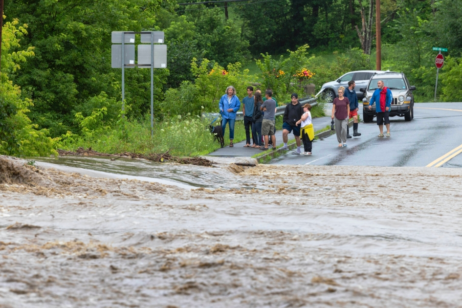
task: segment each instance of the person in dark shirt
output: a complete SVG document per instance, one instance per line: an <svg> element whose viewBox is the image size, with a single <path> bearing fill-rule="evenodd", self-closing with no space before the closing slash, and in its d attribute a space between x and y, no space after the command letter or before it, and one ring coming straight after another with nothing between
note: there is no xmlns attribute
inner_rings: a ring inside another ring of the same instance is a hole
<svg viewBox="0 0 462 308"><path fill-rule="evenodd" d="M254 123L253 116L255 101L253 94L253 88L254 87L251 86L247 87L247 92L248 96L242 99L243 106L244 122L244 123L246 135L246 145L243 147L250 147L250 139L251 133L253 130ZM254 147L255 147L256 142L253 134L252 135L252 139Z"/></svg>
<svg viewBox="0 0 462 308"><path fill-rule="evenodd" d="M263 146L262 133L261 135L262 129L263 113L261 110L261 105L263 104L261 92L262 91L258 92L258 89L254 97L254 105L253 118L254 124L252 127L252 134L254 137L255 143L252 147L260 149L259 148Z"/></svg>
<svg viewBox="0 0 462 308"><path fill-rule="evenodd" d="M353 130L353 136L357 137L362 135L358 132L358 117L359 105L357 95L355 89L355 82L353 81L349 81L348 83L348 87L345 91L344 96L349 99L350 105L350 110L349 119L353 118L354 119ZM347 138L352 138L352 137L349 133L349 126L347 129Z"/></svg>
<svg viewBox="0 0 462 308"><path fill-rule="evenodd" d="M299 102L297 93L293 93L291 97L291 103L287 104L283 117L283 139L284 145L281 149L287 149L288 147L287 142L288 144L288 136L293 130L297 146L297 150L293 153L300 156L301 152L300 127L300 125L296 123L300 120L303 114L303 109Z"/></svg>
<svg viewBox="0 0 462 308"><path fill-rule="evenodd" d="M350 110L350 103L348 98L344 97L345 88L342 85L338 90L338 97L335 98L333 102L332 119L336 118L335 119L335 128L337 139L339 143L338 147L346 147L347 135L348 117Z"/></svg>

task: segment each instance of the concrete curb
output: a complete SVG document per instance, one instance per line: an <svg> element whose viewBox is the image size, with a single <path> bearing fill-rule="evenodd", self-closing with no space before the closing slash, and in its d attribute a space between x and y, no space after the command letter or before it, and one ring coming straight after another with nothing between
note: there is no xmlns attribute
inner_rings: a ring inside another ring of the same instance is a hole
<svg viewBox="0 0 462 308"><path fill-rule="evenodd" d="M260 156L255 157L256 160L260 163L267 163L271 161L271 160L280 156L292 150L296 149L296 144L295 142L293 143L288 145L288 149L284 149L280 148L267 153L265 153ZM335 131L329 130L315 135L315 138L321 139L321 140L335 134ZM353 125L353 121L350 121L348 125L351 128Z"/></svg>

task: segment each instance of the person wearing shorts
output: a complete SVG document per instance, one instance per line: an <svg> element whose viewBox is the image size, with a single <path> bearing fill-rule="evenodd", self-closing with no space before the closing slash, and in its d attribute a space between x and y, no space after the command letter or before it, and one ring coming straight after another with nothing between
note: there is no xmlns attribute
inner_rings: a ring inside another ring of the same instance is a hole
<svg viewBox="0 0 462 308"><path fill-rule="evenodd" d="M303 109L298 101L298 97L297 93L293 93L291 97L291 103L287 104L283 117L283 139L284 145L282 149L287 149L288 147L287 142L288 144L288 134L293 133L294 134L297 146L297 150L293 153L300 156L301 152L300 128L300 124L296 124L300 120L303 114Z"/></svg>
<svg viewBox="0 0 462 308"><path fill-rule="evenodd" d="M383 80L379 80L377 84L378 86L371 98L369 104L369 110L371 110L373 105L375 105L377 116L377 124L379 128L380 133L379 133L378 137L384 137L383 130L384 123L387 129L386 137L390 137L390 122L389 115L391 107L391 103L393 98L392 93L390 89L384 86Z"/></svg>
<svg viewBox="0 0 462 308"><path fill-rule="evenodd" d="M272 94L273 94L271 90L267 90L265 94L266 99L261 106L261 110L264 111L263 119L262 124L262 133L264 140L265 146L260 149L267 150L269 145L269 138L271 135L272 143L272 147L274 151L276 148L276 138L274 133L275 127L275 120L276 102L272 98Z"/></svg>
<svg viewBox="0 0 462 308"><path fill-rule="evenodd" d="M359 107L358 98L355 89L355 81L349 81L348 83L348 87L345 91L344 95L350 102L350 108L349 119L353 118L354 122L353 125L353 137L357 137L362 135L358 132L358 115ZM349 133L349 127L348 125L347 132L347 138L352 138L352 137Z"/></svg>

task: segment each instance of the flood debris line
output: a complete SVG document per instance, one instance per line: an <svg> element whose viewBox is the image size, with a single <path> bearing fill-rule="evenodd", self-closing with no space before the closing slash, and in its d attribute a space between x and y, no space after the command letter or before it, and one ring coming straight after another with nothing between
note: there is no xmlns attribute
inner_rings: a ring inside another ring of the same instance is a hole
<svg viewBox="0 0 462 308"><path fill-rule="evenodd" d="M113 159L121 158L138 159L145 159L150 161L159 162L173 162L183 164L189 164L203 166L212 166L212 162L202 157L179 157L173 156L167 152L166 153L152 154L147 155L127 152L116 154L112 154L102 153L92 150L92 148L86 149L80 147L75 151L58 150L59 156L73 156L96 157L110 157Z"/></svg>
<svg viewBox="0 0 462 308"><path fill-rule="evenodd" d="M190 189L131 180L96 178L61 171L24 166L24 162L6 159L8 174L0 185L0 307L218 307L460 307L462 238L460 234L462 215L461 171L456 169L386 168L309 166L305 167L259 165L251 168L236 165L213 168L179 165L176 170L209 179L208 188ZM12 181L19 172L32 176L21 178Z"/></svg>

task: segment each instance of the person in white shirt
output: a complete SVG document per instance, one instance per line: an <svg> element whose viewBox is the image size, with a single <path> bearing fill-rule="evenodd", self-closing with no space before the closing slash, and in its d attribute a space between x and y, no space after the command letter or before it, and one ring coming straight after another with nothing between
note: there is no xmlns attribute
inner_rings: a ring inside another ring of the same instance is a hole
<svg viewBox="0 0 462 308"><path fill-rule="evenodd" d="M311 108L311 104L304 104L303 109L304 113L301 118L297 123L298 124L296 125L301 124L301 133L304 146L304 151L303 155L310 156L312 155L312 143L314 139L314 128L312 122L312 117L310 112Z"/></svg>

